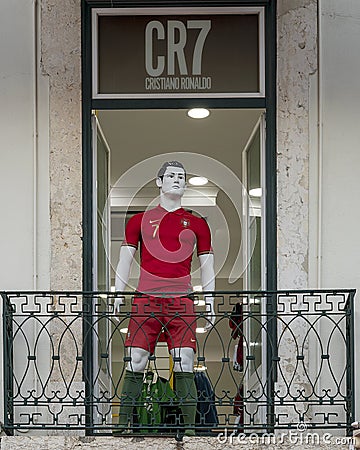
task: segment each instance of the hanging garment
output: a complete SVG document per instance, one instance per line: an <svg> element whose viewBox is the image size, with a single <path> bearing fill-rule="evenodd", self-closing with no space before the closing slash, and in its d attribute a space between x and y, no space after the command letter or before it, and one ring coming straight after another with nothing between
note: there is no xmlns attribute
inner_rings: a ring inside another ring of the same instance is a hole
<svg viewBox="0 0 360 450"><path fill-rule="evenodd" d="M229 321L229 325L232 330L231 335L233 339L238 339L238 342L235 346L233 358L233 369L240 372L243 372L244 367L244 345L243 322L243 307L241 302L234 305ZM236 417L235 423L239 432L243 431L244 414L243 391L243 387L241 384L234 399L234 407L233 412Z"/></svg>
<svg viewBox="0 0 360 450"><path fill-rule="evenodd" d="M234 403L233 412L236 417L235 422L238 432L242 432L244 428L244 409L243 390L243 386L241 386L238 391L234 399Z"/></svg>
<svg viewBox="0 0 360 450"><path fill-rule="evenodd" d="M136 408L137 412L134 422L138 424L140 428L139 432L152 433L162 431L169 431L163 428L163 425L167 423L172 422L171 418L175 415L177 410L175 394L171 388L168 380L155 375L151 372L146 375L139 401L142 404ZM161 425L161 429L156 427L157 425ZM146 428L146 424L151 427Z"/></svg>
<svg viewBox="0 0 360 450"><path fill-rule="evenodd" d="M243 410L244 406L243 399L243 386L241 386L238 391L234 399L234 404L233 413L236 415L241 417L241 424L243 421Z"/></svg>
<svg viewBox="0 0 360 450"><path fill-rule="evenodd" d="M233 369L237 371L242 372L243 370L243 346L239 341L239 343L235 345L234 349L233 358Z"/></svg>
<svg viewBox="0 0 360 450"><path fill-rule="evenodd" d="M195 372L195 382L197 390L198 399L197 406L196 420L196 424L200 426L199 434L206 434L211 433L211 428L215 427L219 424L218 416L215 404L215 395L212 388L210 382L206 376L204 372Z"/></svg>
<svg viewBox="0 0 360 450"><path fill-rule="evenodd" d="M231 315L229 319L229 325L232 330L231 335L234 340L238 338L238 342L236 347L236 351L234 352L233 365L234 370L242 372L243 370L243 365L244 351L243 347L244 343L243 326L243 308L241 302L234 305Z"/></svg>

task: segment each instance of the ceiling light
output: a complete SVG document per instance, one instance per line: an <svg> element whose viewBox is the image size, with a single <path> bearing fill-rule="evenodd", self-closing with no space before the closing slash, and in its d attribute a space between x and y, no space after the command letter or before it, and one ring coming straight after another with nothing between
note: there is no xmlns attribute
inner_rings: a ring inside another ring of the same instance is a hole
<svg viewBox="0 0 360 450"><path fill-rule="evenodd" d="M197 327L196 329L196 333L203 334L201 333L206 333L206 331L204 327Z"/></svg>
<svg viewBox="0 0 360 450"><path fill-rule="evenodd" d="M199 300L195 299L194 301L194 305L197 306L205 306L206 304L205 300L201 300L201 299Z"/></svg>
<svg viewBox="0 0 360 450"><path fill-rule="evenodd" d="M206 371L207 369L207 367L201 364L197 365L195 365L194 368L195 371Z"/></svg>
<svg viewBox="0 0 360 450"><path fill-rule="evenodd" d="M198 176L194 176L189 179L189 183L192 185L197 186L202 186L207 184L208 183L208 179L206 177Z"/></svg>
<svg viewBox="0 0 360 450"><path fill-rule="evenodd" d="M128 328L121 328L120 331L121 333L126 334L127 334L128 330Z"/></svg>
<svg viewBox="0 0 360 450"><path fill-rule="evenodd" d="M210 112L208 109L202 108L192 108L194 109L190 109L187 113L188 116L195 119L201 119L205 118L209 116Z"/></svg>
<svg viewBox="0 0 360 450"><path fill-rule="evenodd" d="M262 195L262 188L254 188L249 190L249 195L252 197L261 197Z"/></svg>

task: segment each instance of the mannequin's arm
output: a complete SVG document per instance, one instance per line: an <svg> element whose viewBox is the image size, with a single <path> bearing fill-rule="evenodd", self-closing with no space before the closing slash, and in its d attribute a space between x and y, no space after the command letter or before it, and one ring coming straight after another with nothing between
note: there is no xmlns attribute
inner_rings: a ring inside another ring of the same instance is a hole
<svg viewBox="0 0 360 450"><path fill-rule="evenodd" d="M133 261L136 248L131 246L123 245L120 250L119 260L116 271L115 284L115 291L120 292L124 291L129 277L131 266ZM120 311L120 305L123 304L123 298L116 298L114 304L114 312Z"/></svg>
<svg viewBox="0 0 360 450"><path fill-rule="evenodd" d="M214 255L212 254L199 255L201 275L201 279L202 285L204 291L215 291L215 283L214 260ZM205 326L206 330L211 328L215 321L214 299L213 296L205 295L206 310L206 314L207 322Z"/></svg>

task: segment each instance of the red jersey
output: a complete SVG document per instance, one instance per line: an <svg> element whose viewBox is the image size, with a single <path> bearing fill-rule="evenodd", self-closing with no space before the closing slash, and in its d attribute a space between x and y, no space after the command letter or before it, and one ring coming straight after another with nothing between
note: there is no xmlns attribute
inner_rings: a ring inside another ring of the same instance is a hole
<svg viewBox="0 0 360 450"><path fill-rule="evenodd" d="M212 253L210 230L206 221L181 208L171 213L158 205L156 208L134 215L129 221L126 227L123 245L133 246L137 249L140 241L140 275L138 287L138 292L169 293L187 293L192 292L190 271L193 253L196 245L198 255Z"/></svg>

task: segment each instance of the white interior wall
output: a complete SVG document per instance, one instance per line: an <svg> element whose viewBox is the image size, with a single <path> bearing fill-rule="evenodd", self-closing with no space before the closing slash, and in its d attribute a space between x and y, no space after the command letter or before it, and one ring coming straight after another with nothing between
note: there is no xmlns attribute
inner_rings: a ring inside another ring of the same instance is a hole
<svg viewBox="0 0 360 450"><path fill-rule="evenodd" d="M320 256L319 286L325 288L356 288L358 293L355 299L355 355L356 365L355 380L357 380L360 368L359 346L360 340L360 234L359 230L360 214L359 200L360 196L360 116L359 112L360 96L359 82L360 72L359 44L360 40L360 2L356 0L319 0L321 17L319 30L321 42L320 53L320 82L319 86L320 100L319 106L322 117L321 155L320 162L322 182L320 189L321 201L321 225L319 237L320 241ZM360 399L359 382L357 384L355 398ZM360 405L358 400L356 418L360 418Z"/></svg>

